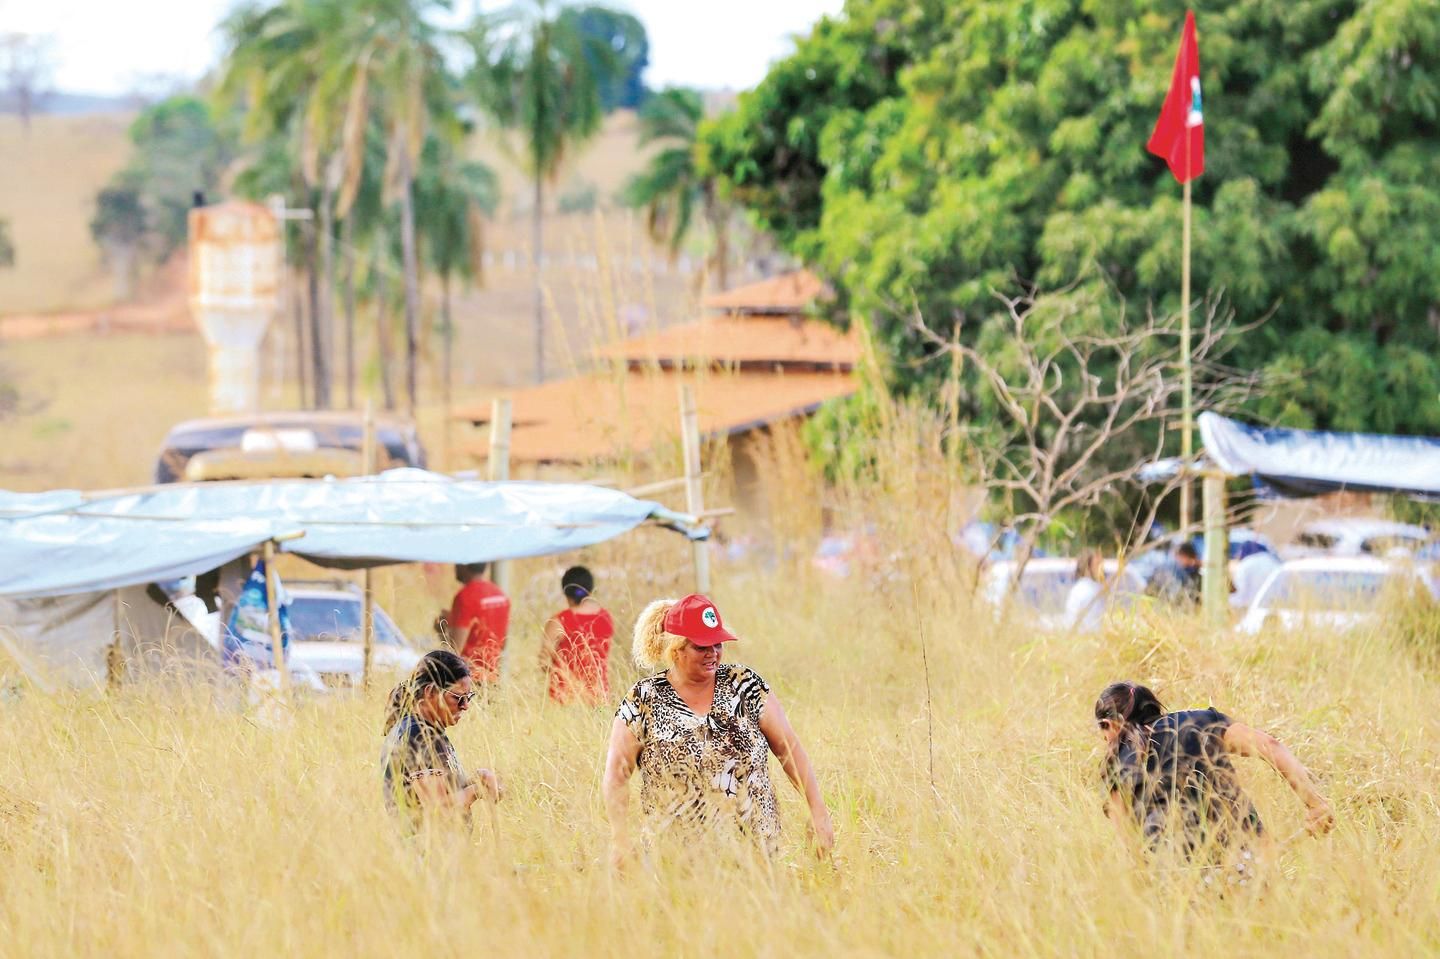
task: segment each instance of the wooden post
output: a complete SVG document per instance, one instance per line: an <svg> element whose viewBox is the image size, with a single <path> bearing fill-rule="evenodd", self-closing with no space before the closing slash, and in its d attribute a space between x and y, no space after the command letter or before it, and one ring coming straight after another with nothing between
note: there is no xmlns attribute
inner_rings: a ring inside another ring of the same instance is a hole
<svg viewBox="0 0 1440 959"><path fill-rule="evenodd" d="M698 419L698 409L692 384L681 384L680 391L682 449L686 495L686 509L689 514L697 517L704 512L703 499L700 438ZM702 540L692 540L692 553L696 591L708 595L711 587L708 543Z"/></svg>
<svg viewBox="0 0 1440 959"><path fill-rule="evenodd" d="M119 689L123 676L124 662L121 635L122 624L120 592L118 588L113 591L113 614L114 628L112 641L107 649L106 664L107 691L113 693Z"/></svg>
<svg viewBox="0 0 1440 959"><path fill-rule="evenodd" d="M509 481L510 451L512 427L512 404L509 398L495 398L492 403L489 444L488 477L491 482ZM507 560L493 563L492 580L508 597L511 587L511 566Z"/></svg>
<svg viewBox="0 0 1440 959"><path fill-rule="evenodd" d="M276 552L274 539L265 541L263 554L266 570L265 578L266 584L267 614L270 636L272 644L272 657L279 676L281 696L288 694L289 684L288 668L283 647L283 639L280 625L274 564Z"/></svg>
<svg viewBox="0 0 1440 959"><path fill-rule="evenodd" d="M1227 562L1228 550L1226 525L1225 474L1215 470L1208 470L1203 475L1203 516L1206 553L1202 596L1205 619L1212 628L1222 628L1228 619L1229 589Z"/></svg>
<svg viewBox="0 0 1440 959"><path fill-rule="evenodd" d="M362 628L362 689L366 690L370 688L373 658L374 608L373 569L367 566L363 571ZM373 474L376 460L376 442L373 399L367 397L365 408L364 427L362 446L362 468L366 476Z"/></svg>

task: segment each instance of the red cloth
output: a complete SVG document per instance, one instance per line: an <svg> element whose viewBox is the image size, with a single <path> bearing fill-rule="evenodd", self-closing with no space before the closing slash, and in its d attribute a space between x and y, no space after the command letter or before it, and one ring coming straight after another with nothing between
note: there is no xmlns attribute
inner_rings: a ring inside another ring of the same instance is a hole
<svg viewBox="0 0 1440 959"><path fill-rule="evenodd" d="M1199 76L1200 68L1194 14L1188 10L1169 91L1147 147L1148 151L1164 159L1178 182L1184 183L1204 173L1204 131L1201 90Z"/></svg>
<svg viewBox="0 0 1440 959"><path fill-rule="evenodd" d="M510 601L499 587L487 580L476 578L464 585L456 595L448 619L452 636L465 637L459 652L471 665L473 678L478 681L494 681L498 679L500 659L506 640L510 610Z"/></svg>
<svg viewBox="0 0 1440 959"><path fill-rule="evenodd" d="M609 612L604 609L591 613L567 609L554 616L564 631L564 635L556 644L551 656L549 671L549 696L555 702L566 703L576 696L591 704L607 700L609 692L608 677L608 657L615 626Z"/></svg>

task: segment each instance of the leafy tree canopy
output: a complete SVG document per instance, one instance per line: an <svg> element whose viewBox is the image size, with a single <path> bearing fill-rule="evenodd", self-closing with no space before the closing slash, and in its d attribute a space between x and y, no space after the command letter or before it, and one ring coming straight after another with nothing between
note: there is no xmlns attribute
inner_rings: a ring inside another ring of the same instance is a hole
<svg viewBox="0 0 1440 959"><path fill-rule="evenodd" d="M1104 303L1122 297L1133 315L1179 309L1181 189L1144 147L1168 85L1186 4L1171 0L849 0L842 16L824 20L730 113L704 130L704 156L761 226L833 281L850 310L871 317L892 358L892 384L904 392L927 388L945 364L916 364L928 351L907 322L916 310L941 334L962 323L968 338L1000 317L993 293L1030 283ZM1241 334L1229 360L1272 377L1249 411L1264 420L1321 428L1440 433L1440 103L1440 4L1426 0L1192 0L1198 21L1207 132L1207 172L1195 182L1193 281L1196 298L1221 289L1242 323L1274 312L1258 330Z"/></svg>
<svg viewBox="0 0 1440 959"><path fill-rule="evenodd" d="M566 8L561 16L573 19L579 31L598 40L603 47L613 52L613 64L602 63L592 55L591 69L600 77L600 98L603 109L607 112L623 108L638 109L646 99L649 93L643 81L643 74L649 63L649 46L648 35L642 22L631 13L597 5Z"/></svg>

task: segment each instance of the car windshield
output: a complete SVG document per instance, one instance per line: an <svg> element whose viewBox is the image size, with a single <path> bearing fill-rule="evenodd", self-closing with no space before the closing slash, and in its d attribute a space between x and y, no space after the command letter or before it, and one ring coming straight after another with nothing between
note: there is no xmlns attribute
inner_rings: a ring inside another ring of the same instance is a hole
<svg viewBox="0 0 1440 959"><path fill-rule="evenodd" d="M1307 570L1282 571L1272 583L1260 605L1272 609L1304 609L1325 611L1370 609L1375 606L1387 584L1394 577L1380 571Z"/></svg>
<svg viewBox="0 0 1440 959"><path fill-rule="evenodd" d="M295 639L299 641L333 642L340 641L360 641L362 605L359 597L299 596L292 598L289 614ZM375 613L375 642L384 645L404 645L404 641L397 628L382 609L376 608Z"/></svg>

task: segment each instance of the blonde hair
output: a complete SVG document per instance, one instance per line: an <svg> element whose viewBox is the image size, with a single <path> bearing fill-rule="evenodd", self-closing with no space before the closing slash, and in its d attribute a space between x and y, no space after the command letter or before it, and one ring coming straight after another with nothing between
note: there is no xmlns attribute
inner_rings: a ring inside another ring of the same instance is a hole
<svg viewBox="0 0 1440 959"><path fill-rule="evenodd" d="M632 648L632 658L641 669L653 669L661 665L674 665L675 655L688 642L685 638L665 632L664 621L667 611L679 601L673 599L659 599L648 604L638 617L634 628Z"/></svg>

